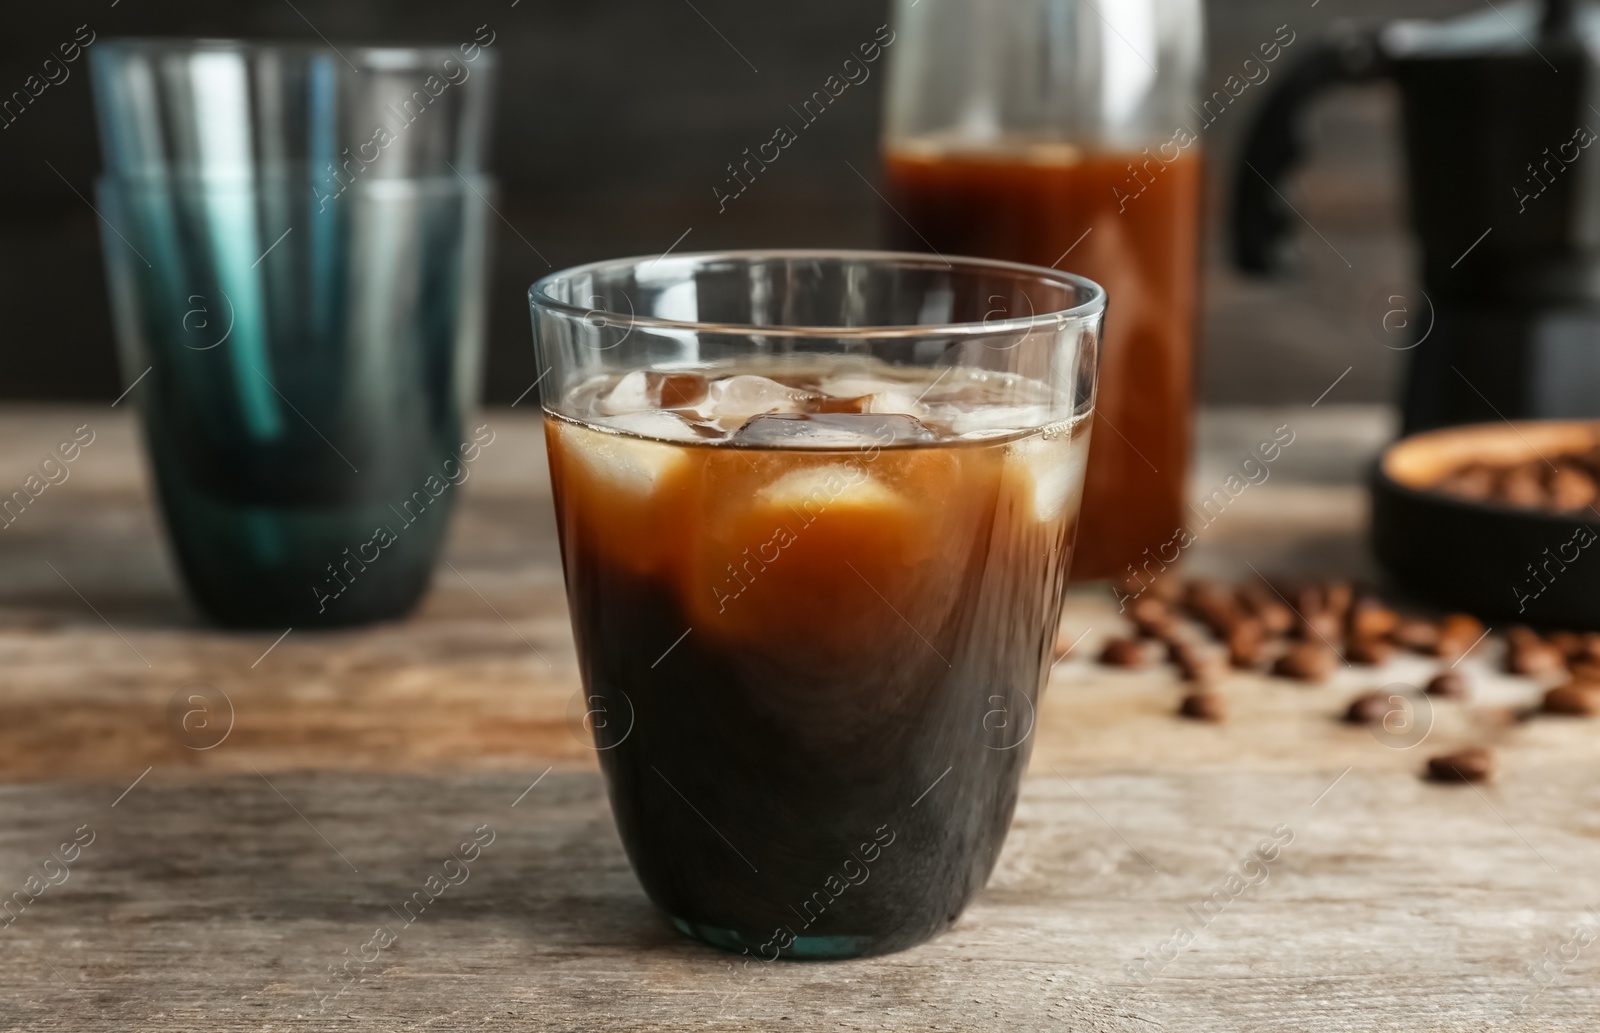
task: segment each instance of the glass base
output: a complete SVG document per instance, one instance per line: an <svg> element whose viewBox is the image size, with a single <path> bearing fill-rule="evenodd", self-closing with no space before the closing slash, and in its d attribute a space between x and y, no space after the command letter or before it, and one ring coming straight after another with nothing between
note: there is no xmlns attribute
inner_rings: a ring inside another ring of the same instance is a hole
<svg viewBox="0 0 1600 1033"><path fill-rule="evenodd" d="M712 946L735 953L745 953L770 961L770 951L777 949L779 957L803 960L843 960L876 953L876 938L862 936L797 936L787 947L777 948L771 933L759 938L753 938L736 931L684 920L670 915L673 926L686 935Z"/></svg>

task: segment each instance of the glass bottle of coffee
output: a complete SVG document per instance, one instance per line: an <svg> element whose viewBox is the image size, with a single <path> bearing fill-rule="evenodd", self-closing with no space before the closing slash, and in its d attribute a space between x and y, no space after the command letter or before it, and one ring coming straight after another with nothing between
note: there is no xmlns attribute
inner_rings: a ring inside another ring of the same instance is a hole
<svg viewBox="0 0 1600 1033"><path fill-rule="evenodd" d="M885 192L896 213L889 216L894 246L1051 266L1088 276L1109 292L1095 423L1073 574L1081 578L1126 574L1169 545L1184 522L1182 515L1193 406L1193 341L1197 317L1202 128L1192 109L1203 65L1203 0L896 0L884 129Z"/></svg>

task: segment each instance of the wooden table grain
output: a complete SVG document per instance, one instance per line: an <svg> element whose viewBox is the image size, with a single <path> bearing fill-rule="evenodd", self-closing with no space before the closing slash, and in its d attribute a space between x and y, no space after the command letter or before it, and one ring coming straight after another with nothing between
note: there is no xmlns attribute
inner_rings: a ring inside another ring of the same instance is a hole
<svg viewBox="0 0 1600 1033"><path fill-rule="evenodd" d="M1014 826L991 884L949 932L909 952L853 962L757 964L746 968L665 928L634 880L611 821L597 767L569 708L577 687L537 421L519 410L488 411L498 438L472 476L432 590L413 618L359 631L244 634L207 629L184 604L161 540L132 421L119 409L0 409L0 487L22 481L60 433L88 424L97 435L65 483L48 487L0 537L0 898L0 1030L463 1029L1404 1030L1593 1029L1600 1007L1600 725L1576 720L1516 720L1540 686L1495 674L1492 641L1462 663L1479 688L1473 704L1435 703L1421 743L1388 742L1336 719L1356 691L1427 678L1431 663L1407 657L1382 670L1344 669L1315 689L1243 674L1222 685L1232 719L1215 727L1173 718L1180 689L1167 671L1105 671L1084 658L1122 623L1103 588L1074 592L1062 628L1080 646L1056 668L1034 732L1034 754ZM1191 569L1235 578L1259 570L1367 575L1361 469L1392 426L1383 410L1327 407L1206 413L1193 486L1208 493L1271 427L1293 426L1294 446L1199 536ZM1418 778L1427 753L1474 741L1499 747L1502 773L1483 787L1439 786ZM199 683L227 696L228 736L213 746L168 727L172 696ZM482 849L422 913L403 907L471 839Z"/></svg>

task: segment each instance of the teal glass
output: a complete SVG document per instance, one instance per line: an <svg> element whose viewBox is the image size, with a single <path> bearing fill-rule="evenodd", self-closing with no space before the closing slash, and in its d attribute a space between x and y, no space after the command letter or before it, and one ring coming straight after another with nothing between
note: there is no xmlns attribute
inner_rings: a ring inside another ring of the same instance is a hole
<svg viewBox="0 0 1600 1033"><path fill-rule="evenodd" d="M93 56L105 171L97 188L124 384L138 408L170 542L193 600L219 624L268 627L341 625L402 616L424 593L461 486L493 432L470 428L481 377L490 185L480 166L491 62L488 50L357 48L275 47L223 42L111 41Z"/></svg>

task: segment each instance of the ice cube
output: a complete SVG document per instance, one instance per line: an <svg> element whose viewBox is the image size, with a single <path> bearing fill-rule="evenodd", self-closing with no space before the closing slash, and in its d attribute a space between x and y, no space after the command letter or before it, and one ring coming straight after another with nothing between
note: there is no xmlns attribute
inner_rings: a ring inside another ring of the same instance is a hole
<svg viewBox="0 0 1600 1033"><path fill-rule="evenodd" d="M563 454L577 461L591 478L632 494L646 496L653 494L666 478L685 467L689 460L686 450L680 446L633 435L637 434L657 438L679 435L675 440L697 440L694 428L681 418L666 413L646 412L623 415L606 420L602 425L629 432L625 434L613 434L562 424L559 431L564 437Z"/></svg>
<svg viewBox="0 0 1600 1033"><path fill-rule="evenodd" d="M707 438L694 425L678 414L659 410L646 410L602 418L595 421L598 425L614 428L642 437L683 442L698 442Z"/></svg>
<svg viewBox="0 0 1600 1033"><path fill-rule="evenodd" d="M855 507L884 508L904 505L905 500L858 465L830 463L793 470L760 489L757 497L763 502L798 514L814 516L832 505Z"/></svg>
<svg viewBox="0 0 1600 1033"><path fill-rule="evenodd" d="M604 416L614 416L659 408L658 403L648 371L634 371L625 375L597 404L598 411Z"/></svg>
<svg viewBox="0 0 1600 1033"><path fill-rule="evenodd" d="M731 439L738 445L820 449L863 449L934 440L934 434L914 417L899 414L845 413L815 413L811 414L772 414L755 416L748 420Z"/></svg>
<svg viewBox="0 0 1600 1033"><path fill-rule="evenodd" d="M961 437L970 439L1001 436L1013 432L1041 428L1052 421L1051 407L1043 405L1009 406L981 405L976 408L951 412L947 418L952 432Z"/></svg>
<svg viewBox="0 0 1600 1033"><path fill-rule="evenodd" d="M870 396L866 411L878 414L901 414L920 418L928 414L928 407L922 404L918 399L907 392L891 390L877 393Z"/></svg>
<svg viewBox="0 0 1600 1033"><path fill-rule="evenodd" d="M689 407L699 404L705 399L710 382L702 375L692 372L666 372L659 374L658 399L661 409L671 409Z"/></svg>
<svg viewBox="0 0 1600 1033"><path fill-rule="evenodd" d="M819 385L819 391L836 398L846 398L905 391L907 386L904 382L858 374L843 374L824 378Z"/></svg>
<svg viewBox="0 0 1600 1033"><path fill-rule="evenodd" d="M625 375L599 402L597 408L602 415L612 416L658 409L671 409L688 407L700 403L707 394L707 380L700 374L689 372L634 371Z"/></svg>
<svg viewBox="0 0 1600 1033"><path fill-rule="evenodd" d="M809 397L807 393L762 376L743 374L720 379L710 384L704 400L695 406L695 410L705 419L718 421L731 428L756 415L775 413L800 413L806 411Z"/></svg>
<svg viewBox="0 0 1600 1033"><path fill-rule="evenodd" d="M1077 506L1081 492L1088 449L1088 435L1085 429L1072 434L1063 430L1056 434L1041 434L1030 436L1007 446L1008 463L1032 484L1034 516L1041 522L1054 521Z"/></svg>

